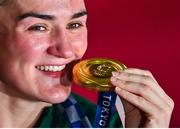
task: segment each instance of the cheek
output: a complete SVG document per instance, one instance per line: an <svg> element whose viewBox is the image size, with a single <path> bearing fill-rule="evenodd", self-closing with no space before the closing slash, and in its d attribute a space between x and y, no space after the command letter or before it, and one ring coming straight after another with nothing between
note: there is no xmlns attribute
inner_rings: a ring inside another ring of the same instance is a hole
<svg viewBox="0 0 180 129"><path fill-rule="evenodd" d="M74 46L72 47L74 47L74 51L77 57L80 58L84 55L87 48L87 41L85 42L86 41L82 42L80 41L78 42L79 41L75 42Z"/></svg>
<svg viewBox="0 0 180 129"><path fill-rule="evenodd" d="M27 36L29 37L23 36L18 36L20 37L16 37L15 39L14 48L13 46L12 51L17 52L15 53L21 56L21 57L25 57L24 58L29 60L30 59L35 59L35 57L39 56L37 55L41 56L40 55L46 48L46 44L44 39L43 38L39 38L37 39Z"/></svg>
<svg viewBox="0 0 180 129"><path fill-rule="evenodd" d="M78 39L74 41L73 44L73 48L75 55L76 53L77 58L80 58L84 55L87 48L88 43L87 42L87 35L81 35L83 36L79 36L75 39Z"/></svg>

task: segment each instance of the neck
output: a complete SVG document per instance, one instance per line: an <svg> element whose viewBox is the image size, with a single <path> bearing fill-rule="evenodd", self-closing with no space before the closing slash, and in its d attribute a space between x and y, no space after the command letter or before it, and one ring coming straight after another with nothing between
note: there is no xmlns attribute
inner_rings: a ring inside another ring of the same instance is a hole
<svg viewBox="0 0 180 129"><path fill-rule="evenodd" d="M18 128L23 127L33 127L34 123L35 124L39 117L44 107L49 106L50 104L43 102L28 101L22 98L11 96L8 95L0 90L0 98L2 98L0 102L0 127L9 127L7 128L16 127Z"/></svg>

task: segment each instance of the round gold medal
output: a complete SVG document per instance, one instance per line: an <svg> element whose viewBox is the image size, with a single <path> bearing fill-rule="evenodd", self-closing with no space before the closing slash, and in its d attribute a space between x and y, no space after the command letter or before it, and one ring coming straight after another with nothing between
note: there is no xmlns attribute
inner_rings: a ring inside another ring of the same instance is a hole
<svg viewBox="0 0 180 129"><path fill-rule="evenodd" d="M109 91L113 89L113 88L110 84L109 86L109 81L113 71L116 71L123 70L127 67L125 65L115 60L102 58L92 58L90 59L89 59L81 61L74 66L73 71L73 78L74 82L81 86L85 87L99 91Z"/></svg>

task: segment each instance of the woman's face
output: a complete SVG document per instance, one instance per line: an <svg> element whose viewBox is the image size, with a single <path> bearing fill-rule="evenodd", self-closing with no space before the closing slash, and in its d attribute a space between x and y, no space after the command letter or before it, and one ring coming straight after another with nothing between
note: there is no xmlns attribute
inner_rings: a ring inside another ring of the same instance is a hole
<svg viewBox="0 0 180 129"><path fill-rule="evenodd" d="M70 85L71 67L72 61L75 61L81 58L85 52L87 47L87 36L86 19L87 19L85 6L83 0L12 0L14 1L7 6L0 8L0 78L0 90L5 92L14 96L19 96L22 98L33 100L38 100L53 103L58 103L64 101L69 96L71 89Z"/></svg>

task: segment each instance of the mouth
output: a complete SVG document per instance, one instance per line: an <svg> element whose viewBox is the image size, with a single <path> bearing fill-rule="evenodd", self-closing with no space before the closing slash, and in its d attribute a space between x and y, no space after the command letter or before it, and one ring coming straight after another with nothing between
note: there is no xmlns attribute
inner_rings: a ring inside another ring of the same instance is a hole
<svg viewBox="0 0 180 129"><path fill-rule="evenodd" d="M66 65L39 65L34 67L36 68L36 69L40 71L44 74L51 77L55 78L59 78L61 75L63 70L65 69Z"/></svg>

